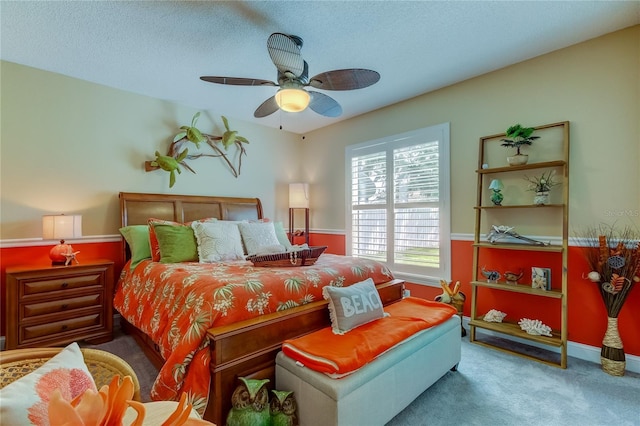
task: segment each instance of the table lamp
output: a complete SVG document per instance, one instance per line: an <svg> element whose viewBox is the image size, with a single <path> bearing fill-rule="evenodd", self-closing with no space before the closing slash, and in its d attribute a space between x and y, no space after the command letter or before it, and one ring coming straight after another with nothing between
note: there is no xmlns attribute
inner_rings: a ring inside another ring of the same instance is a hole
<svg viewBox="0 0 640 426"><path fill-rule="evenodd" d="M82 215L46 215L42 217L43 231L43 240L59 239L60 243L51 249L49 255L52 261L52 265L69 265L73 259L77 261L74 256L79 252L73 252L72 246L65 243L65 239L74 238L78 238L82 236Z"/></svg>
<svg viewBox="0 0 640 426"><path fill-rule="evenodd" d="M305 237L305 242L309 245L309 184L305 183L290 183L289 187L289 237L291 242L293 243L294 231L294 209L305 209L305 229L304 233Z"/></svg>

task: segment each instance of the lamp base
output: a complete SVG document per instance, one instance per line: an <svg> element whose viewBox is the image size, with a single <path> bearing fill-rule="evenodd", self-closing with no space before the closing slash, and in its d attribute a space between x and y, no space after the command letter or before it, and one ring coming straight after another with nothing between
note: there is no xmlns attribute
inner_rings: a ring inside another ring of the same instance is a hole
<svg viewBox="0 0 640 426"><path fill-rule="evenodd" d="M305 236L305 244L309 245L309 208L289 208L289 239L292 244L294 244L294 237L299 236ZM301 209L305 211L305 230L294 230L294 213L295 209Z"/></svg>
<svg viewBox="0 0 640 426"><path fill-rule="evenodd" d="M50 250L49 255L52 262L52 266L61 266L70 264L72 260L75 260L75 254L71 245L64 243L64 240L61 240L61 243L55 246Z"/></svg>

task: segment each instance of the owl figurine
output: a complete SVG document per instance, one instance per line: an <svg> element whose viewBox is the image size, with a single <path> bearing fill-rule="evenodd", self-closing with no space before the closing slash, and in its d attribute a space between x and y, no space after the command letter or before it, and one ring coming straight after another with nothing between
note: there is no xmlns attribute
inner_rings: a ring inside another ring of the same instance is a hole
<svg viewBox="0 0 640 426"><path fill-rule="evenodd" d="M227 417L227 426L269 426L271 421L270 417L269 396L268 390L266 386L269 382L269 379L248 379L243 377L239 377L240 383L231 396L232 407Z"/></svg>
<svg viewBox="0 0 640 426"><path fill-rule="evenodd" d="M270 403L271 426L297 426L298 424L296 415L297 405L294 395L292 391L286 391L272 390L273 396Z"/></svg>

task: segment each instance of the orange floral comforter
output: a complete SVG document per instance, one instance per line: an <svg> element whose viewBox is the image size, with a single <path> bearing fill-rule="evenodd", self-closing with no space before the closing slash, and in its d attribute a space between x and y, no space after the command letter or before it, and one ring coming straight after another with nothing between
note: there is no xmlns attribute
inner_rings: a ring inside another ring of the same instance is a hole
<svg viewBox="0 0 640 426"><path fill-rule="evenodd" d="M186 393L189 402L202 414L207 404L210 379L209 369L210 357L207 329L302 305L322 299L322 288L327 285L346 286L371 277L376 284L392 280L393 276L387 267L380 263L364 259L328 254L323 254L313 266L273 268L255 267L249 262L234 262L209 264L193 263L165 264L144 260L131 272L128 264L123 268L114 299L114 306L126 320L148 335L159 347L165 362L152 388L151 398L155 400L179 400L181 393Z"/></svg>

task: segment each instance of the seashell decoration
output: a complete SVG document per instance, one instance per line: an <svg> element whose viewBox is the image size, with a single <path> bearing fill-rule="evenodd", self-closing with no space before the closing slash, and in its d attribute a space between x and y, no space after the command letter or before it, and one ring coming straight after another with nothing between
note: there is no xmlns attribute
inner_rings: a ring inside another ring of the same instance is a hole
<svg viewBox="0 0 640 426"><path fill-rule="evenodd" d="M631 281L626 278L617 274L613 273L610 282L606 282L602 284L603 290L615 295L622 290L624 286L626 281Z"/></svg>
<svg viewBox="0 0 640 426"><path fill-rule="evenodd" d="M521 329L531 335L540 335L552 337L551 331L551 328L543 323L539 320L533 320L526 318L522 318L518 323Z"/></svg>
<svg viewBox="0 0 640 426"><path fill-rule="evenodd" d="M521 269L519 273L517 273L510 271L505 272L505 277L506 283L512 285L516 285L518 280L524 276L524 273Z"/></svg>
<svg viewBox="0 0 640 426"><path fill-rule="evenodd" d="M487 278L487 282L492 283L497 283L500 278L501 278L501 274L496 270L485 270L484 265L481 269L481 273Z"/></svg>
<svg viewBox="0 0 640 426"><path fill-rule="evenodd" d="M491 309L491 310L487 312L483 318L484 321L491 322L502 322L505 317L506 317L506 313L499 311L500 310Z"/></svg>
<svg viewBox="0 0 640 426"><path fill-rule="evenodd" d="M599 273L595 271L592 271L587 274L587 278L593 282L600 282L600 275Z"/></svg>

